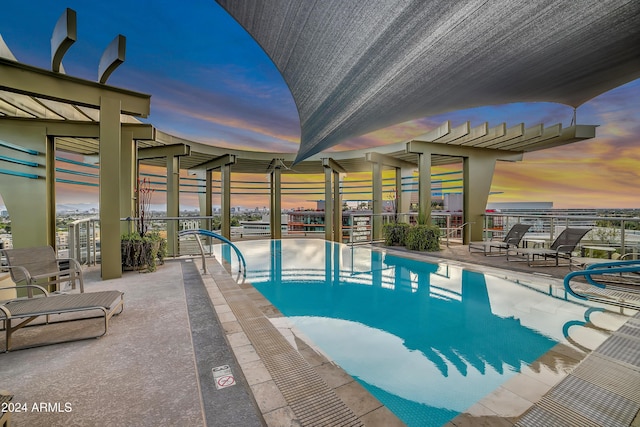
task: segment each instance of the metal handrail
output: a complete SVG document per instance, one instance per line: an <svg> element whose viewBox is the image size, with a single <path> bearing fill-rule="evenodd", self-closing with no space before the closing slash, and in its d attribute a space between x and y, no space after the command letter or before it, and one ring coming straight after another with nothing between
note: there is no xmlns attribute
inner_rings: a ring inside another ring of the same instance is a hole
<svg viewBox="0 0 640 427"><path fill-rule="evenodd" d="M178 236L183 236L192 234L196 235L200 234L209 237L213 237L231 246L235 251L239 261L240 268L243 272L243 277L247 278L246 277L246 262L240 250L231 241L220 235L211 231L202 229L198 229L194 230L186 230L178 232ZM204 266L204 249L199 239L197 239L198 243L200 247ZM204 269L206 270L206 266Z"/></svg>
<svg viewBox="0 0 640 427"><path fill-rule="evenodd" d="M449 247L449 237L458 232L459 231L464 231L464 226L469 226L468 229L469 239L470 241L471 225L471 224L475 224L475 222L466 222L457 227L455 227L451 228L449 222L449 218L447 218L447 232L445 232L446 240L446 246Z"/></svg>
<svg viewBox="0 0 640 427"><path fill-rule="evenodd" d="M623 288L604 282L599 282L593 279L593 275L607 275L625 273L636 273L640 272L640 261L635 260L625 261L606 262L592 265L583 270L570 272L564 277L564 287L567 292L575 298L608 304L637 310L640 309L640 303L636 297L631 299L637 302L634 303L619 297L615 298L610 298L600 297L591 293L580 293L571 287L571 279L578 277L583 277L590 285L600 289L612 288L614 291L627 293L631 295L640 293L640 289L636 289L637 285L627 284L628 286Z"/></svg>

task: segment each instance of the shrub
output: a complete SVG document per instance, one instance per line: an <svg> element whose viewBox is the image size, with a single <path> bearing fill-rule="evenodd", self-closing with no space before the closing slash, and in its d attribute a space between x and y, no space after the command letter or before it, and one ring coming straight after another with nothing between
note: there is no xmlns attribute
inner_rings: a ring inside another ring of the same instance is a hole
<svg viewBox="0 0 640 427"><path fill-rule="evenodd" d="M126 234L121 236L121 248L122 264L125 269L130 269L137 270L146 268L149 271L155 271L157 267L157 263L163 264L167 251L167 241L160 236L158 232L149 232L142 236L137 231L135 232Z"/></svg>
<svg viewBox="0 0 640 427"><path fill-rule="evenodd" d="M415 225L407 230L405 241L407 249L421 251L440 251L440 228L432 225Z"/></svg>
<svg viewBox="0 0 640 427"><path fill-rule="evenodd" d="M409 228L409 224L403 223L388 223L383 226L383 236L385 245L390 246L404 246L405 244L406 233Z"/></svg>

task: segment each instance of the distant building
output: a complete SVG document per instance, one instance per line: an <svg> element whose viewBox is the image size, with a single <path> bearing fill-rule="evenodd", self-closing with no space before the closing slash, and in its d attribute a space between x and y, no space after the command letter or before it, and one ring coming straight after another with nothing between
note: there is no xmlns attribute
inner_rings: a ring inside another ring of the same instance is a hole
<svg viewBox="0 0 640 427"><path fill-rule="evenodd" d="M232 234L240 234L240 236L254 236L258 235L267 236L271 234L270 221L270 215L265 214L260 221L240 221L241 227L232 227ZM287 234L289 227L288 228L289 215L283 214L281 217L281 231L283 235Z"/></svg>
<svg viewBox="0 0 640 427"><path fill-rule="evenodd" d="M508 210L546 210L553 209L553 202L500 202L496 203L487 203L487 210L495 210L499 211Z"/></svg>

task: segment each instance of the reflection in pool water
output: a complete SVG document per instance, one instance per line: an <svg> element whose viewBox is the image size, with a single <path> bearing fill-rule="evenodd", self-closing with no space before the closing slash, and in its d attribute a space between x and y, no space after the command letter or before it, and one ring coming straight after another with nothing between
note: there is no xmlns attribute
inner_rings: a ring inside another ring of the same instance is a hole
<svg viewBox="0 0 640 427"><path fill-rule="evenodd" d="M361 247L352 247L319 240L282 240L241 242L237 244L247 260L247 279L300 330L408 425L423 426L444 424L534 361L561 340L564 323L583 320L588 307L554 298L508 281L442 264L432 264L403 258ZM231 254L223 248L222 255Z"/></svg>

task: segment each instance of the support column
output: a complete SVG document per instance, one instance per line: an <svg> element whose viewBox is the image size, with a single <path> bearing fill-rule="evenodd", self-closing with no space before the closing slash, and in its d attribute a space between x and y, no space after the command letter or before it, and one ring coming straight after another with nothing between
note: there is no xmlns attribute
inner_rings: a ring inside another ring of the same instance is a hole
<svg viewBox="0 0 640 427"><path fill-rule="evenodd" d="M121 105L120 100L101 96L100 103L100 115L99 186L101 249L101 279L110 279L122 277L120 233L120 178L121 142L120 119Z"/></svg>
<svg viewBox="0 0 640 427"><path fill-rule="evenodd" d="M271 172L270 187L270 221L271 235L272 239L282 239L281 208L281 167L275 166Z"/></svg>
<svg viewBox="0 0 640 427"><path fill-rule="evenodd" d="M339 173L346 173L346 170L339 164L331 158L322 158L325 175L325 239L338 242L342 242L342 210L339 183L340 185Z"/></svg>
<svg viewBox="0 0 640 427"><path fill-rule="evenodd" d="M199 216L212 216L212 172L205 170L191 170L189 174L195 175L198 180L198 188ZM211 219L202 219L200 222L200 228L202 229L211 230ZM204 190L202 190L202 182L204 182Z"/></svg>
<svg viewBox="0 0 640 427"><path fill-rule="evenodd" d="M395 210L394 214L402 212L401 209L403 196L402 191L402 177L401 168L395 168L395 197L394 202ZM398 215L393 220L399 221Z"/></svg>
<svg viewBox="0 0 640 427"><path fill-rule="evenodd" d="M496 162L495 156L484 156L478 155L463 158L463 223L469 223L470 233L465 232L463 236L463 244L468 244L469 238L473 241L479 241L483 240L483 224L485 212Z"/></svg>
<svg viewBox="0 0 640 427"><path fill-rule="evenodd" d="M324 223L325 235L325 240L332 241L333 239L333 208L332 185L332 176L333 172L330 167L324 167L325 175L325 219Z"/></svg>
<svg viewBox="0 0 640 427"><path fill-rule="evenodd" d="M205 189L204 202L205 206L202 212L204 216L211 217L213 216L212 197L213 186L212 184L213 174L211 170L206 170L204 176L205 174ZM207 230L212 230L212 218L209 218L204 221L203 227Z"/></svg>
<svg viewBox="0 0 640 427"><path fill-rule="evenodd" d="M339 173L333 170L333 216L334 214L333 223L333 231L334 241L341 243L342 241L342 209L340 191L340 182Z"/></svg>
<svg viewBox="0 0 640 427"><path fill-rule="evenodd" d="M431 209L431 152L424 152L418 154L419 172L418 190L419 194L419 212L425 215L430 213Z"/></svg>
<svg viewBox="0 0 640 427"><path fill-rule="evenodd" d="M221 192L220 196L221 204L221 229L220 234L228 239L232 238L230 229L231 217L230 188L231 182L231 165L235 164L236 160L235 155L224 155L199 166L200 174L205 171L206 180L204 200L204 209L202 207L202 197L201 200L201 213L203 209L206 216L211 216L213 212L212 207L212 171L219 168L221 173ZM209 223L208 229L211 229L211 223L209 219Z"/></svg>
<svg viewBox="0 0 640 427"><path fill-rule="evenodd" d="M167 156L167 217L179 217L179 199L180 175L179 156ZM179 255L178 234L179 225L177 220L169 220L167 223L167 249L169 254Z"/></svg>
<svg viewBox="0 0 640 427"><path fill-rule="evenodd" d="M42 126L25 126L21 124L0 123L0 140L25 148L26 152L7 153L9 156L33 163L33 168L10 162L3 162L2 168L14 173L0 176L0 193L11 218L12 222L13 248L22 248L55 244L53 233L55 229L55 200L52 195L55 188L55 162L53 149L52 138L47 136L46 128ZM46 168L43 175L38 165L45 164Z"/></svg>
<svg viewBox="0 0 640 427"><path fill-rule="evenodd" d="M408 197L403 197L402 184L402 178L409 171L410 176L417 165L413 163L397 159L393 157L375 152L370 152L365 154L365 160L372 163L372 179L373 213L378 215L374 216L373 227L374 238L380 239L382 235L382 220L381 216L383 204L383 192L382 175L384 167L390 167L395 169L396 205L397 212L408 213L410 200ZM408 222L408 218L397 218L398 221L404 220Z"/></svg>
<svg viewBox="0 0 640 427"><path fill-rule="evenodd" d="M47 184L46 195L47 195L46 202L47 209L46 218L47 244L53 246L57 251L56 244L56 206L55 173L55 138L51 136L47 136L46 151L46 180Z"/></svg>
<svg viewBox="0 0 640 427"><path fill-rule="evenodd" d="M220 166L221 178L221 235L227 239L231 239L231 210L230 193L231 173L230 164L224 164Z"/></svg>
<svg viewBox="0 0 640 427"><path fill-rule="evenodd" d="M404 168L400 168L401 182L405 183L401 188L407 188L402 191L397 191L403 195L399 196L397 203L398 211L402 213L410 213L411 198L411 194L409 190L409 186L406 183L409 182L409 178L413 178L413 173L414 169ZM408 216L402 218L402 222L409 222Z"/></svg>
<svg viewBox="0 0 640 427"><path fill-rule="evenodd" d="M373 215L372 220L372 240L380 240L382 237L382 204L383 200L382 183L382 164L378 162L372 162L372 211Z"/></svg>
<svg viewBox="0 0 640 427"><path fill-rule="evenodd" d="M121 131L121 159L120 164L121 168L120 185L120 218L132 218L136 216L136 202L135 191L137 184L137 177L136 144L133 138L132 131ZM120 222L120 234L126 234L134 231L134 222Z"/></svg>

